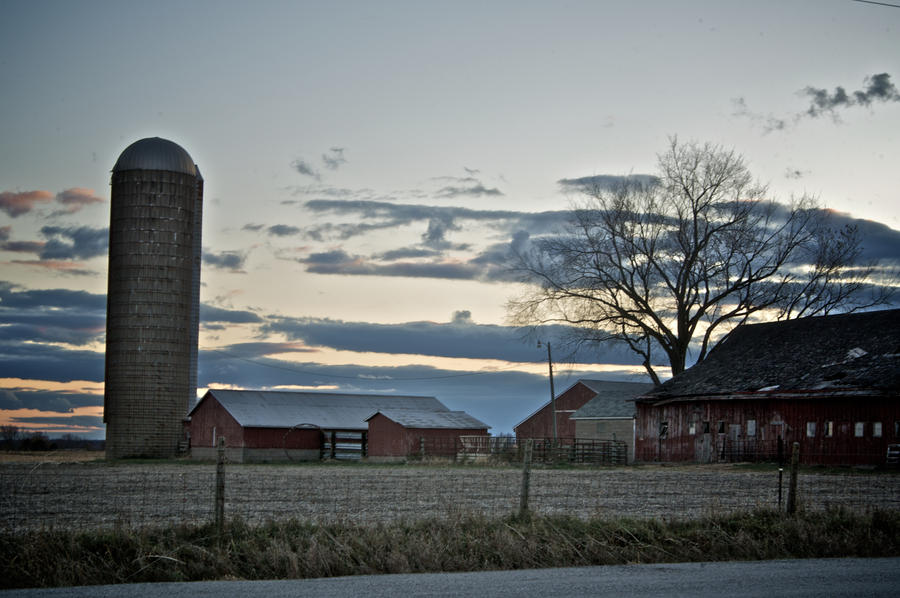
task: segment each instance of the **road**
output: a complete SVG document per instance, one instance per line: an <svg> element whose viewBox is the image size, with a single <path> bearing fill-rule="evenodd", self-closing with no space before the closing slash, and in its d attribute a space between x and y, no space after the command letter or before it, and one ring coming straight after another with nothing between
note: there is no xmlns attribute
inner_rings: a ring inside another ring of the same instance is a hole
<svg viewBox="0 0 900 598"><path fill-rule="evenodd" d="M364 576L299 580L257 581L230 581L121 585L0 591L1 598L80 598L84 597L99 598L126 596L130 598L193 598L237 596L241 598L283 598L299 596L365 596L369 598L394 598L401 596L441 597L460 596L525 597L565 596L569 598L585 596L613 596L620 598L654 596L689 596L693 598L750 597L824 597L828 596L895 597L900 589L900 558L875 559L827 559L637 565L487 572Z"/></svg>

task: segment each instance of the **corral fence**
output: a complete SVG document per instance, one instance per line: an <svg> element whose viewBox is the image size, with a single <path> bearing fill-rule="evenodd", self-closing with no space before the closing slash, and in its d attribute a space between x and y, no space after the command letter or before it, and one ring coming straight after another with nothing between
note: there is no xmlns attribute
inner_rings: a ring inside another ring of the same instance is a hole
<svg viewBox="0 0 900 598"><path fill-rule="evenodd" d="M550 467L536 463L518 466L380 465L331 464L231 464L223 461L219 464L173 463L149 464L106 462L55 464L0 464L0 532L19 533L43 529L88 529L153 527L186 524L205 524L239 519L253 525L288 519L323 523L340 522L367 524L454 517L468 513L500 518L525 510L539 514L564 514L578 517L685 518L733 513L761 508L788 510L791 472L720 465L615 467ZM886 472L845 474L801 472L796 476L795 506L808 511L840 506L860 513L879 509L900 510L900 474Z"/></svg>
<svg viewBox="0 0 900 598"><path fill-rule="evenodd" d="M457 437L421 437L417 451L406 456L411 459L434 457L450 459L459 463L482 462L522 463L525 445L512 436L489 436L466 435ZM605 465L625 465L627 461L627 446L623 441L588 439L567 437L558 439L546 438L532 438L532 463L566 463Z"/></svg>

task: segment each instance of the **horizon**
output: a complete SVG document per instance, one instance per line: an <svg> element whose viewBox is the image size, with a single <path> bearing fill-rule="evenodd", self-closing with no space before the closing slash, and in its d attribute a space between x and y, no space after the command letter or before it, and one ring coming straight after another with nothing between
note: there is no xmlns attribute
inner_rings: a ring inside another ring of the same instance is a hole
<svg viewBox="0 0 900 598"><path fill-rule="evenodd" d="M9 0L0 29L0 76L5 92L0 149L0 424L101 438L110 170L123 150L139 138L160 136L183 146L205 178L198 398L206 388L298 389L431 396L488 424L493 435L505 433L550 399L546 350L535 348L537 339L552 342L557 395L582 378L647 382L640 360L619 346L571 354L559 329L548 327L531 336L509 324L504 304L523 289L502 266L509 250L561 228L583 182L651 176L670 136L736 149L778 202L811 193L837 224L857 225L865 240L865 257L900 265L900 186L894 162L900 153L899 9L844 0L749 5L701 0L628 4L578 1L565 7L507 2L442 5L407 3L280 4L158 3L153 6L57 3L49 20L42 5Z"/></svg>

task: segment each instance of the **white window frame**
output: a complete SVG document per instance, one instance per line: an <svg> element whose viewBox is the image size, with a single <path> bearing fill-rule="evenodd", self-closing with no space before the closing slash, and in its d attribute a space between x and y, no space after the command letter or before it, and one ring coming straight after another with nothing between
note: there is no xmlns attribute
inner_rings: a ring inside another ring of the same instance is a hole
<svg viewBox="0 0 900 598"><path fill-rule="evenodd" d="M816 435L816 421L807 421L806 424L806 437L810 438L814 438Z"/></svg>
<svg viewBox="0 0 900 598"><path fill-rule="evenodd" d="M865 436L865 422L855 422L854 427L854 437L860 438Z"/></svg>

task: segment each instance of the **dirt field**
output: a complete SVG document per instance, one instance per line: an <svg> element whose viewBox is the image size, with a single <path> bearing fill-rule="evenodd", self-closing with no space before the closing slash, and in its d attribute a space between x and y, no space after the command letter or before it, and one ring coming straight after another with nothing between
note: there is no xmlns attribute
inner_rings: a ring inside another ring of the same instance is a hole
<svg viewBox="0 0 900 598"><path fill-rule="evenodd" d="M11 463L41 463L45 462L60 463L88 462L105 459L105 453L101 451L77 450L58 450L56 451L39 452L27 451L0 451L0 464Z"/></svg>
<svg viewBox="0 0 900 598"><path fill-rule="evenodd" d="M520 469L484 467L296 465L230 465L225 476L226 516L254 523L291 518L320 521L346 521L368 523L474 513L500 517L519 511L523 477ZM19 531L49 527L91 528L209 522L213 517L216 479L214 465L180 464L113 464L93 462L57 462L0 464L0 529ZM559 469L533 469L530 476L529 509L542 513L564 513L580 516L686 518L763 507L776 508L779 503L778 477L776 472L747 471L737 467L663 467ZM833 475L805 474L800 476L800 503L803 509L819 509L840 505L855 510L900 509L900 474ZM787 503L787 474L782 483L782 503Z"/></svg>

